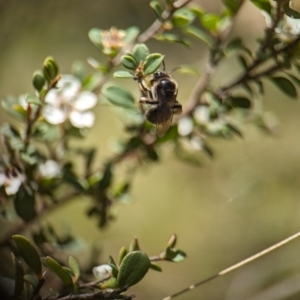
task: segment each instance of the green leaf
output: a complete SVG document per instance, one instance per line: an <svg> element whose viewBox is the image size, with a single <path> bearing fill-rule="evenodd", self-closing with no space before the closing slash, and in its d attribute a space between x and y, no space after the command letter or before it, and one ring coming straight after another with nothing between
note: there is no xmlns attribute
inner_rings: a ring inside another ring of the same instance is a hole
<svg viewBox="0 0 300 300"><path fill-rule="evenodd" d="M102 88L102 93L105 98L111 103L117 106L120 106L126 108L131 108L135 107L134 98L132 94L126 89L125 88L118 85L113 85L109 83L105 84Z"/></svg>
<svg viewBox="0 0 300 300"><path fill-rule="evenodd" d="M127 254L128 252L126 248L126 247L123 246L123 248L122 246L119 252L119 265L121 265L122 261Z"/></svg>
<svg viewBox="0 0 300 300"><path fill-rule="evenodd" d="M6 96L2 101L2 106L5 111L12 117L17 120L22 121L24 121L26 117L26 110L20 105L19 101L16 97L12 96Z"/></svg>
<svg viewBox="0 0 300 300"><path fill-rule="evenodd" d="M176 10L175 13L174 12L172 21L175 26L180 27L184 27L189 25L194 21L195 17L195 15L190 9L186 8L183 8Z"/></svg>
<svg viewBox="0 0 300 300"><path fill-rule="evenodd" d="M200 74L197 68L189 65L181 65L179 69L178 70L179 73L185 74L189 74L193 75L200 76Z"/></svg>
<svg viewBox="0 0 300 300"><path fill-rule="evenodd" d="M135 70L138 66L138 64L136 60L131 56L127 55L123 55L121 58L121 62L124 67L131 70Z"/></svg>
<svg viewBox="0 0 300 300"><path fill-rule="evenodd" d="M162 272L162 269L158 264L151 262L150 266L150 270L151 269L155 271Z"/></svg>
<svg viewBox="0 0 300 300"><path fill-rule="evenodd" d="M240 49L243 44L242 41L242 39L238 37L239 38L236 38L230 41L226 47L226 51L230 52Z"/></svg>
<svg viewBox="0 0 300 300"><path fill-rule="evenodd" d="M134 57L138 64L142 61L144 61L146 58L150 53L148 47L144 44L136 44L133 49L132 52Z"/></svg>
<svg viewBox="0 0 300 300"><path fill-rule="evenodd" d="M148 271L150 267L150 260L146 253L145 253L141 251L135 251L127 254L122 261L117 279L118 286L121 287L127 286L129 287L134 285L140 281L145 276Z"/></svg>
<svg viewBox="0 0 300 300"><path fill-rule="evenodd" d="M76 281L79 279L80 275L80 267L78 261L72 256L70 256L68 260L68 262L69 266L73 273L76 279Z"/></svg>
<svg viewBox="0 0 300 300"><path fill-rule="evenodd" d="M126 31L126 35L124 39L124 43L127 44L128 44L135 40L138 35L140 31L138 27L134 26L132 26L128 28L124 31Z"/></svg>
<svg viewBox="0 0 300 300"><path fill-rule="evenodd" d="M144 75L148 75L152 74L159 68L162 63L164 59L164 55L163 55L159 53L153 53L147 56L143 66L143 69Z"/></svg>
<svg viewBox="0 0 300 300"><path fill-rule="evenodd" d="M102 43L102 38L101 31L103 31L97 28L93 28L89 31L88 35L93 44L95 45L100 49L102 49L103 48Z"/></svg>
<svg viewBox="0 0 300 300"><path fill-rule="evenodd" d="M244 97L237 97L239 96L233 97L234 96L228 98L228 99L230 103L233 107L237 107L246 109L250 109L251 107L251 102L248 98Z"/></svg>
<svg viewBox="0 0 300 300"><path fill-rule="evenodd" d="M255 6L261 10L265 11L266 12L271 15L271 10L272 8L270 3L269 0L250 0Z"/></svg>
<svg viewBox="0 0 300 300"><path fill-rule="evenodd" d="M184 39L182 39L175 34L166 32L168 33L164 33L158 34L154 38L160 41L175 42L181 44L185 46L190 47L190 42L188 40Z"/></svg>
<svg viewBox="0 0 300 300"><path fill-rule="evenodd" d="M271 80L276 87L278 87L281 91L287 95L292 98L297 98L297 93L296 89L294 85L291 81L284 77L270 77L269 79Z"/></svg>
<svg viewBox="0 0 300 300"><path fill-rule="evenodd" d="M235 15L238 11L240 7L243 2L242 0L222 0L223 3L226 8L227 8L231 15Z"/></svg>
<svg viewBox="0 0 300 300"><path fill-rule="evenodd" d="M45 79L43 73L39 70L38 70L34 72L32 80L32 83L34 87L37 91L41 91L43 87L45 84Z"/></svg>
<svg viewBox="0 0 300 300"><path fill-rule="evenodd" d="M44 78L49 82L50 82L55 79L58 74L59 71L58 66L56 62L53 57L49 56L44 60L43 66L43 70Z"/></svg>
<svg viewBox="0 0 300 300"><path fill-rule="evenodd" d="M111 164L109 162L105 167L105 168L102 179L99 182L97 186L100 190L103 190L109 187L111 183L113 177L112 168Z"/></svg>
<svg viewBox="0 0 300 300"><path fill-rule="evenodd" d="M190 25L184 29L185 33L189 34L198 39L199 39L205 43L211 48L214 48L214 41L212 37L209 34L202 30L192 25Z"/></svg>
<svg viewBox="0 0 300 300"><path fill-rule="evenodd" d="M21 263L13 254L13 258L15 267L15 282L14 295L13 299L19 299L24 287L24 271Z"/></svg>
<svg viewBox="0 0 300 300"><path fill-rule="evenodd" d="M39 280L43 280L42 270L42 266L40 258L36 249L30 241L25 237L21 235L13 235L12 237L15 242L20 253L25 262L32 270L37 276Z"/></svg>
<svg viewBox="0 0 300 300"><path fill-rule="evenodd" d="M14 206L17 213L19 217L20 217L26 222L27 222L34 218L36 214L35 207L35 197L33 192L32 190L30 194L25 188L21 186L14 199Z"/></svg>
<svg viewBox="0 0 300 300"><path fill-rule="evenodd" d="M246 57L241 56L243 55L238 55L238 58L239 62L243 68L243 69L247 70L248 67L247 62L245 58Z"/></svg>
<svg viewBox="0 0 300 300"><path fill-rule="evenodd" d="M161 6L159 2L155 0L154 0L149 3L151 4L149 4L152 9L153 9L158 20L162 21L161 14L162 14L162 10Z"/></svg>
<svg viewBox="0 0 300 300"><path fill-rule="evenodd" d="M116 78L133 78L134 76L135 75L128 71L117 71L113 73L113 77Z"/></svg>
<svg viewBox="0 0 300 300"><path fill-rule="evenodd" d="M300 13L292 9L289 4L290 1L288 2L283 5L284 11L285 14L290 17L294 19L300 19ZM280 3L276 4L279 5L279 4Z"/></svg>
<svg viewBox="0 0 300 300"><path fill-rule="evenodd" d="M205 28L209 31L215 31L218 25L220 18L218 15L211 13L207 13L203 15L202 16L200 19L201 22L204 27Z"/></svg>
<svg viewBox="0 0 300 300"><path fill-rule="evenodd" d="M31 95L27 95L26 100L27 103L34 104L39 106L43 104L42 103L36 96Z"/></svg>
<svg viewBox="0 0 300 300"><path fill-rule="evenodd" d="M115 279L118 275L119 270L112 256L109 256L109 265L111 266L112 270L113 277L115 277Z"/></svg>
<svg viewBox="0 0 300 300"><path fill-rule="evenodd" d="M48 268L56 274L63 282L66 285L68 289L73 290L74 290L74 285L71 277L67 271L55 260L52 258L48 256L46 257L44 257L43 260L47 268Z"/></svg>
<svg viewBox="0 0 300 300"><path fill-rule="evenodd" d="M37 286L39 282L36 277L33 276L29 274L27 274L24 276L24 280L29 283L34 287L36 287Z"/></svg>
<svg viewBox="0 0 300 300"><path fill-rule="evenodd" d="M295 76L291 74L287 74L295 84L299 87L300 87L300 79Z"/></svg>
<svg viewBox="0 0 300 300"><path fill-rule="evenodd" d="M130 243L129 250L129 252L137 251L140 250L140 249L137 237L133 238L135 239Z"/></svg>
<svg viewBox="0 0 300 300"><path fill-rule="evenodd" d="M185 259L186 258L186 254L183 251L179 250L169 247L166 249L165 256L165 260L171 261L174 262L179 262Z"/></svg>

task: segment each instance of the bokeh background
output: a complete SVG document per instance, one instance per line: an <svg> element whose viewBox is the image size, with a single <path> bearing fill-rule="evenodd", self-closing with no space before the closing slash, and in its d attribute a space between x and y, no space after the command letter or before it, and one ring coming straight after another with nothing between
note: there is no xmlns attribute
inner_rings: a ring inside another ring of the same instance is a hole
<svg viewBox="0 0 300 300"><path fill-rule="evenodd" d="M142 166L135 179L132 192L134 201L128 205L119 205L116 209L117 220L104 230L98 230L95 220L87 219L85 213L90 201L80 198L48 216L44 221L52 224L59 229L65 222L71 225L72 231L90 243L96 242L101 245L101 258L104 263L110 254L116 257L120 247L129 243L134 236L139 236L141 247L150 255L158 254L163 248L171 234L175 232L179 237L178 247L186 251L188 258L179 264L163 263L163 273L149 272L144 280L130 290L138 295L137 299L158 300L187 286L203 279L261 250L298 231L300 227L300 140L299 136L300 120L300 102L288 99L265 80L266 93L263 99L264 110L276 113L281 125L272 137L250 123L242 127L244 139L235 138L230 140L210 139L209 143L216 153L214 159L209 159L204 153L201 167L179 161L169 151L165 151L160 163ZM0 99L8 94L19 94L31 91L31 77L34 70L40 68L45 57L52 54L58 62L62 73L70 73L72 62L92 57L101 60L102 56L89 40L87 34L90 28L95 27L106 29L113 25L121 29L137 24L142 30L148 27L155 17L146 0L62 0L58 1L24 0L0 0ZM177 299L218 299L235 300L300 299L300 240L290 244L263 258L228 275L213 281ZM97 123L88 135L87 144L99 148L98 165L110 156L110 143L113 138L122 135L122 123L108 107L97 106ZM171 69L181 64L192 64L200 68L204 65L206 54L203 44L193 40L193 48L189 49L179 45L149 41L150 51L165 53L167 68ZM241 35L249 47L254 47L255 40L263 34L264 19L251 3L245 3L231 36ZM237 63L232 59L221 65L214 79L214 85L224 84L237 75L239 70ZM187 75L175 74L179 87L179 101L184 104L197 78ZM220 1L198 1L208 11L220 11ZM138 94L136 86L127 79L121 82ZM0 114L0 124L10 120L1 109Z"/></svg>

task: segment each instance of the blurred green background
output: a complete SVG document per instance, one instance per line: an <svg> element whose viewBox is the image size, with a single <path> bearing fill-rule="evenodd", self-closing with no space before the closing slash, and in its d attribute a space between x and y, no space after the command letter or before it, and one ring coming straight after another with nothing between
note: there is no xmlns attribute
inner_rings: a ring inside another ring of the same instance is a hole
<svg viewBox="0 0 300 300"><path fill-rule="evenodd" d="M116 209L117 219L105 231L100 231L93 220L88 220L84 214L90 202L86 199L79 199L48 216L46 220L60 229L64 221L71 224L73 232L89 242L96 241L102 245L102 262L106 262L109 254L116 257L120 247L129 243L134 236L138 236L142 247L150 256L159 253L172 233L177 233L179 237L178 247L188 252L188 259L178 264L163 264L163 273L150 272L142 282L130 290L138 295L137 299L160 299L193 283L209 276L261 250L298 231L300 227L300 141L299 136L300 120L299 116L300 102L288 99L265 80L266 92L263 102L265 111L273 111L281 122L280 127L274 136L268 135L250 123L243 127L244 139L235 138L231 140L209 139L209 143L216 152L213 161L203 154L203 167L198 167L179 161L168 151L163 152L161 163L142 166L135 179L132 192L134 201L129 205L119 205ZM84 60L91 56L99 60L104 59L89 40L87 34L91 27L106 29L113 25L122 29L136 24L143 30L153 22L154 16L146 0L91 0L81 1L1 0L0 5L0 96L31 92L31 77L34 70L40 68L45 57L52 54L58 62L62 73L69 73L73 60ZM229 275L213 281L177 299L248 299L300 299L300 259L299 254L300 240L295 242ZM97 106L97 120L94 129L88 135L87 144L95 146L99 149L98 161L99 165L110 155L109 143L114 138L122 134L122 123L108 107ZM182 46L151 41L149 45L151 52L165 53L167 69L190 63L200 68L204 65L206 52L202 44L193 40L193 50ZM247 3L242 10L231 36L241 35L250 47L254 47L255 39L263 35L264 19L251 4ZM239 71L236 61L231 60L221 65L214 80L216 86L230 81ZM184 104L196 80L193 76L174 74L179 84L179 101ZM197 1L208 10L219 11L220 2L216 1ZM125 79L122 84L131 88L138 96L137 86ZM10 120L1 110L1 123Z"/></svg>

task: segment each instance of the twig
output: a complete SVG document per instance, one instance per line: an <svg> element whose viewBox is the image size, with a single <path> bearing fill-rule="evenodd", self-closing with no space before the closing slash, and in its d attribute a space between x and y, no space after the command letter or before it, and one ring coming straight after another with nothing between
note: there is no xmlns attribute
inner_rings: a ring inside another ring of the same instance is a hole
<svg viewBox="0 0 300 300"><path fill-rule="evenodd" d="M185 6L190 2L193 0L179 0L172 4L174 5L169 9L167 9L162 13L161 18L161 20L156 19L152 25L139 36L137 40L139 43L143 43L150 39L152 37L161 30L165 21L169 20L176 10Z"/></svg>
<svg viewBox="0 0 300 300"><path fill-rule="evenodd" d="M300 237L300 232L297 232L297 233L291 236L272 246L248 258L230 267L223 270L216 274L186 288L174 294L164 298L161 300L169 300L179 296L208 282L219 277L229 273L253 261L285 245L299 237Z"/></svg>
<svg viewBox="0 0 300 300"><path fill-rule="evenodd" d="M46 272L43 273L43 278L39 280L38 284L35 288L30 298L28 299L30 300L34 300L35 298L36 297L43 286L45 282L45 278Z"/></svg>
<svg viewBox="0 0 300 300"><path fill-rule="evenodd" d="M44 300L77 300L85 299L106 300L114 300L119 299L130 300L134 298L135 296L134 294L128 295L120 295L124 292L129 288L125 287L111 292L102 292L102 291L94 293L89 293L73 295L72 294L65 296L62 297L58 296L42 298Z"/></svg>

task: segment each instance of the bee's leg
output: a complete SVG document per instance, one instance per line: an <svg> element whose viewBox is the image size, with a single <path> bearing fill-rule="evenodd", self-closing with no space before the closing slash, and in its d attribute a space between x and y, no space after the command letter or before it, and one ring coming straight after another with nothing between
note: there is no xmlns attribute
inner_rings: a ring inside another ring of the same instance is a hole
<svg viewBox="0 0 300 300"><path fill-rule="evenodd" d="M153 124L156 124L157 122L157 107L153 108L152 108L147 111L145 116L148 121Z"/></svg>
<svg viewBox="0 0 300 300"><path fill-rule="evenodd" d="M174 114L178 115L182 113L182 106L183 105L179 104L180 103L176 101L176 102L172 108L172 110L173 114Z"/></svg>
<svg viewBox="0 0 300 300"><path fill-rule="evenodd" d="M154 101L150 99L145 97L141 97L139 101L139 103L144 104L156 105L159 103L156 101Z"/></svg>

